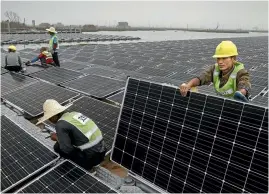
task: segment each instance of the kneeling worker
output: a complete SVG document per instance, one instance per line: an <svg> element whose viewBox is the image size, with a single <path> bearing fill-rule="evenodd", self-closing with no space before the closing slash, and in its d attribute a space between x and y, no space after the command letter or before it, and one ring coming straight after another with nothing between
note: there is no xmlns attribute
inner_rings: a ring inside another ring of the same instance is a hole
<svg viewBox="0 0 269 194"><path fill-rule="evenodd" d="M238 54L236 45L230 41L222 41L216 48L215 55L212 57L217 59L217 63L209 68L198 77L194 78L187 83L183 83L180 87L180 91L182 96L186 96L187 92L193 87L203 85L207 85L213 82L214 87L217 94L218 95L228 98L231 98L239 101L248 102L248 98L251 87L250 81L249 74L245 69L243 64L236 61L236 57Z"/></svg>
<svg viewBox="0 0 269 194"><path fill-rule="evenodd" d="M80 113L76 112L66 112L64 111L72 105L64 106L60 105L57 101L52 99L45 100L43 107L44 113L43 117L39 119L37 125L43 122L48 119L51 122L55 124L56 132L51 134L51 139L58 142L54 146L54 150L62 157L69 159L88 170L95 166L99 164L103 161L105 156L106 150L103 138L102 133L96 124L91 119Z"/></svg>
<svg viewBox="0 0 269 194"><path fill-rule="evenodd" d="M32 64L30 63L34 63L39 60L40 60L41 66L44 66L51 65L55 66L55 64L53 60L52 54L49 51L48 53L48 49L46 47L42 47L40 50L40 54L36 57L30 61L29 61L25 64L28 66Z"/></svg>
<svg viewBox="0 0 269 194"><path fill-rule="evenodd" d="M26 69L27 68L23 67L22 62L20 56L16 51L17 50L15 46L14 45L10 45L8 48L8 52L6 56L5 57L5 64L4 68L10 71L18 72L22 71L22 72L26 70Z"/></svg>

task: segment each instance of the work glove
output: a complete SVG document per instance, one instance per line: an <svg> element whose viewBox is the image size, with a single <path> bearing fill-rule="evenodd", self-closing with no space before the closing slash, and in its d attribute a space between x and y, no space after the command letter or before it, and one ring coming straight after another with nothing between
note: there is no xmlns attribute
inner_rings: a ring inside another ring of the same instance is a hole
<svg viewBox="0 0 269 194"><path fill-rule="evenodd" d="M28 60L25 64L26 66L30 66L31 64L30 60L29 62Z"/></svg>
<svg viewBox="0 0 269 194"><path fill-rule="evenodd" d="M21 71L22 73L26 72L26 67L23 67Z"/></svg>
<svg viewBox="0 0 269 194"><path fill-rule="evenodd" d="M238 101L247 102L249 102L248 98L243 94L239 91L236 91L234 95L234 99Z"/></svg>

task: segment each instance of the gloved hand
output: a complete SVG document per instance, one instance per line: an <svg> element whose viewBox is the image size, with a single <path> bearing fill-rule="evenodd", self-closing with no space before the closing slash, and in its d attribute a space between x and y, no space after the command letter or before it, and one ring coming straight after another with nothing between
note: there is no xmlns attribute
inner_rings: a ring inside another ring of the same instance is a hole
<svg viewBox="0 0 269 194"><path fill-rule="evenodd" d="M179 87L180 91L180 92L182 96L186 96L188 91L192 88L188 85L189 84L184 83Z"/></svg>
<svg viewBox="0 0 269 194"><path fill-rule="evenodd" d="M23 67L21 71L22 73L26 72L26 67Z"/></svg>
<svg viewBox="0 0 269 194"><path fill-rule="evenodd" d="M31 64L30 60L29 62L28 60L25 64L26 66L30 66Z"/></svg>
<svg viewBox="0 0 269 194"><path fill-rule="evenodd" d="M239 91L236 91L234 95L234 99L238 101L246 102L250 102L249 101L246 96Z"/></svg>

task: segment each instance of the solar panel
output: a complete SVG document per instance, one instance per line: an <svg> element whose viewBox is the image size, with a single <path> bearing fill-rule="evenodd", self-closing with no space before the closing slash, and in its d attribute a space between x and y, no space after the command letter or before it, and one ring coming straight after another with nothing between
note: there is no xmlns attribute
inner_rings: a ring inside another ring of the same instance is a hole
<svg viewBox="0 0 269 194"><path fill-rule="evenodd" d="M190 93L189 97L182 97L177 87L170 87L133 79L129 79L114 142L111 159L164 190L173 193L189 192L193 193L200 192L217 193L221 192L226 193L251 192L264 193L268 192L268 109L225 99L209 96L197 93Z"/></svg>
<svg viewBox="0 0 269 194"><path fill-rule="evenodd" d="M7 94L2 96L3 99L8 103L10 103L21 109L26 113L27 113L31 116L36 116L40 115L43 111L43 103L48 99L54 99L60 103L62 104L79 95L79 94L61 87L40 81L35 83Z"/></svg>
<svg viewBox="0 0 269 194"><path fill-rule="evenodd" d="M37 80L30 78L20 74L14 73L7 73L3 75L1 75L1 96L2 96L20 88L24 87L37 82Z"/></svg>
<svg viewBox="0 0 269 194"><path fill-rule="evenodd" d="M95 66L85 69L82 71L80 72L84 72L82 73L93 75L93 74L101 76L109 77L114 78L121 76L122 76L122 72L120 70L114 69L107 67L98 66Z"/></svg>
<svg viewBox="0 0 269 194"><path fill-rule="evenodd" d="M66 61L62 63L61 62L61 67L67 69L75 70L79 71L77 70L82 70L88 67L88 65L83 64L79 64L75 62L70 61Z"/></svg>
<svg viewBox="0 0 269 194"><path fill-rule="evenodd" d="M121 92L116 94L109 97L107 98L110 100L119 104L122 104L124 93L124 91Z"/></svg>
<svg viewBox="0 0 269 194"><path fill-rule="evenodd" d="M31 65L33 66L28 66L26 67L26 71L22 73L25 75L28 75L34 73L42 71L50 67L42 67L39 65Z"/></svg>
<svg viewBox="0 0 269 194"><path fill-rule="evenodd" d="M76 91L83 93L87 95L91 95L100 98L104 98L109 95L122 89L125 85L126 84L122 81L105 77L103 77L95 75L87 75L87 76L74 80L61 84L62 85Z"/></svg>
<svg viewBox="0 0 269 194"><path fill-rule="evenodd" d="M44 168L57 160L58 156L42 144L5 116L1 116L1 191L5 192L21 182L25 180Z"/></svg>
<svg viewBox="0 0 269 194"><path fill-rule="evenodd" d="M73 102L73 104L69 109L69 111L76 111L81 113L87 116L92 119L95 122L102 132L106 147L110 152L112 146L118 119L120 109L117 107L100 101L92 98L87 97L83 97Z"/></svg>
<svg viewBox="0 0 269 194"><path fill-rule="evenodd" d="M3 68L1 68L1 75L6 73L9 72L9 71Z"/></svg>
<svg viewBox="0 0 269 194"><path fill-rule="evenodd" d="M251 103L266 107L268 107L268 96L256 96L251 102Z"/></svg>
<svg viewBox="0 0 269 194"><path fill-rule="evenodd" d="M137 72L153 76L167 77L171 75L172 73L173 75L173 72L159 69L155 68L148 67L144 67L140 69Z"/></svg>
<svg viewBox="0 0 269 194"><path fill-rule="evenodd" d="M112 66L114 68L126 70L133 71L135 71L142 67L141 65L129 64L118 62L116 63Z"/></svg>
<svg viewBox="0 0 269 194"><path fill-rule="evenodd" d="M55 67L51 68L50 68L41 72L38 72L30 75L33 77L34 77L45 80L46 81L53 83L58 84L65 82L69 80L72 80L77 78L83 75L82 73L66 69L62 68Z"/></svg>
<svg viewBox="0 0 269 194"><path fill-rule="evenodd" d="M64 160L53 168L30 183L18 191L18 193L117 193L115 190L106 185L87 171L68 160Z"/></svg>
<svg viewBox="0 0 269 194"><path fill-rule="evenodd" d="M90 64L94 64L106 66L110 66L116 63L113 62L113 61L101 59L96 59L92 61L91 60Z"/></svg>

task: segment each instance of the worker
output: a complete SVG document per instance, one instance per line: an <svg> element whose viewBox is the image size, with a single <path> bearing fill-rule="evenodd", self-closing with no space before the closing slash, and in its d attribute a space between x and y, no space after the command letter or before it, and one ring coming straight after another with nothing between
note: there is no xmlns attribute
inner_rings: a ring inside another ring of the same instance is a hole
<svg viewBox="0 0 269 194"><path fill-rule="evenodd" d="M53 149L63 157L71 160L88 170L97 165L101 163L104 159L105 154L106 150L103 138L102 133L98 127L93 120L82 114L77 112L66 112L66 109L72 105L64 106L60 105L57 101L52 99L49 99L44 102L43 108L44 112L44 116L37 121L37 125L47 120L48 120L55 125L56 133L51 133L51 139L56 142Z"/></svg>
<svg viewBox="0 0 269 194"><path fill-rule="evenodd" d="M53 57L53 61L55 62L56 66L60 66L59 59L58 60L58 55L59 43L57 35L56 37L57 32L54 27L50 27L49 29L46 29L50 35L51 37L49 43L49 53L50 51Z"/></svg>
<svg viewBox="0 0 269 194"><path fill-rule="evenodd" d="M182 96L186 96L188 91L192 88L197 86L206 85L213 83L216 93L221 96L228 98L234 99L239 101L248 102L248 97L250 93L251 86L250 82L249 73L245 70L244 65L236 60L238 53L236 45L231 41L222 41L216 48L214 58L216 57L217 63L211 66L206 70L198 77L191 79L188 83L183 83L180 87L180 91Z"/></svg>
<svg viewBox="0 0 269 194"><path fill-rule="evenodd" d="M39 60L40 60L41 66L44 66L51 65L55 66L55 64L53 60L52 55L49 51L48 53L48 49L46 47L42 47L40 50L40 54L36 57L30 61L26 62L26 65L31 65L29 64L34 63Z"/></svg>
<svg viewBox="0 0 269 194"><path fill-rule="evenodd" d="M19 72L21 71L22 72L26 70L25 66L24 68L20 57L20 55L15 51L17 50L15 46L14 45L10 45L8 48L8 52L6 56L5 57L5 64L4 68L10 71Z"/></svg>

